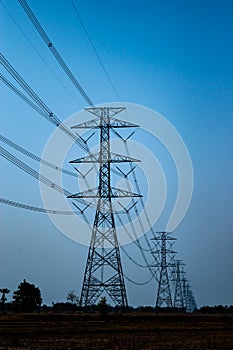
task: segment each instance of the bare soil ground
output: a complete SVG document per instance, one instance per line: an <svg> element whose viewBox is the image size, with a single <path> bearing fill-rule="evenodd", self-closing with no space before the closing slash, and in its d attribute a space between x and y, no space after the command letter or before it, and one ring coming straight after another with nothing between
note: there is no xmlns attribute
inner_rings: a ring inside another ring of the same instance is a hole
<svg viewBox="0 0 233 350"><path fill-rule="evenodd" d="M96 350L143 350L162 349L180 350L187 349L194 350L219 349L226 350L233 349L233 315L158 315L140 314L118 315L109 315L104 319L95 314L22 314L20 315L0 315L0 350L4 349L13 350L46 350L50 349L65 350L81 349Z"/></svg>

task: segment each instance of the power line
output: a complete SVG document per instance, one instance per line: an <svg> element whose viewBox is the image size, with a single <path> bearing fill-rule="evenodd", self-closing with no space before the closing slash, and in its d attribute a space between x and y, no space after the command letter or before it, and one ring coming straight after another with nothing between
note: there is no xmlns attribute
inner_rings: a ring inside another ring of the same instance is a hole
<svg viewBox="0 0 233 350"><path fill-rule="evenodd" d="M33 99L36 103L33 102L25 95L10 82L0 73L0 79L14 92L25 102L32 108L41 115L53 124L60 127L63 132L73 139L75 143L79 145L86 153L90 151L86 141L79 137L79 138L68 129L50 109L39 97L30 87L2 54L0 52L0 62L11 75L20 85ZM29 152L26 149L25 152Z"/></svg>
<svg viewBox="0 0 233 350"><path fill-rule="evenodd" d="M0 80L9 88L19 97L38 113L51 122L51 120L46 113L45 113L34 103L25 95L18 89L5 77L0 73ZM58 126L57 123L56 126Z"/></svg>
<svg viewBox="0 0 233 350"><path fill-rule="evenodd" d="M127 212L128 218L135 237L135 240L133 240L133 243L137 245L140 250L140 252L151 273L153 277L157 280L157 277L156 272L153 271L151 264L149 264L148 260L144 252L144 250L140 242L137 238L136 230L133 223L129 212ZM157 262L157 256L155 255L149 240L146 234L145 233L144 226L140 217L137 206L133 204L133 207L132 207L135 212L135 214L139 221L139 225L141 229L149 249L148 250L151 254L156 262ZM128 174L132 174L134 183L135 183L136 189L139 194L141 194L140 189L135 172L135 167L133 167L132 163L129 163L130 171L129 173L124 176L126 181L127 186L129 191L133 191L132 190L131 186L128 180ZM129 149L127 143L128 137L126 140L122 139L124 144L127 156L129 157L130 155ZM146 218L149 224L149 226L153 234L154 234L152 226L149 220L148 214L145 211L146 217ZM139 199L144 211L146 210L145 209L142 197L141 195ZM116 131L115 133L121 138L121 137ZM135 199L133 197L132 200L134 204Z"/></svg>
<svg viewBox="0 0 233 350"><path fill-rule="evenodd" d="M50 180L44 176L40 174L35 170L23 162L6 150L4 148L0 147L0 154L6 159L30 175L35 178L39 181L59 192L62 194L64 194L67 196L71 194L70 192L64 189Z"/></svg>
<svg viewBox="0 0 233 350"><path fill-rule="evenodd" d="M25 102L32 108L45 118L57 126L59 126L62 131L74 140L74 142L80 146L84 151L88 152L90 151L86 141L72 133L59 119L50 109L39 97L31 88L19 74L2 54L0 54L0 62L11 75L20 85L26 92L35 102L33 102L25 95L10 82L0 73L0 79L12 90ZM32 176L36 177L34 172ZM85 219L86 223L88 221Z"/></svg>
<svg viewBox="0 0 233 350"><path fill-rule="evenodd" d="M76 144L78 144L84 151L88 151L87 147L84 141L80 138L79 138L68 129L52 111L42 100L13 67L2 53L0 53L0 62L3 66L17 82L22 88L30 97L34 101L32 101L26 96L10 82L0 73L0 79L13 91L25 102L32 108L49 121L56 126L59 126L61 130L74 140Z"/></svg>
<svg viewBox="0 0 233 350"><path fill-rule="evenodd" d="M78 176L77 173L74 173L65 169L58 167L55 165L51 163L46 161L39 157L28 151L22 147L13 142L2 135L0 133L0 140L9 146L20 152L33 159L51 168L66 174L69 175L76 177Z"/></svg>
<svg viewBox="0 0 233 350"><path fill-rule="evenodd" d="M93 50L100 65L104 73L119 101L121 101L121 99L118 92L117 91L106 69L98 53L93 41L90 36L88 31L84 23L78 10L77 5L74 0L71 0L72 5L75 12L85 33L87 38L88 39Z"/></svg>
<svg viewBox="0 0 233 350"><path fill-rule="evenodd" d="M148 249L146 249L142 247L140 242L136 235L135 234L134 232L134 237L131 235L129 231L124 224L122 218L121 220L121 216L117 211L116 213L117 219L118 219L121 225L124 229L126 233L127 233L131 240L134 244L136 246L141 250L144 252L150 252L150 250Z"/></svg>
<svg viewBox="0 0 233 350"><path fill-rule="evenodd" d="M78 91L89 106L93 106L94 104L93 102L84 90L81 85L75 77L57 50L45 31L34 14L29 6L25 0L18 0L20 4L32 23L51 52L57 61Z"/></svg>
<svg viewBox="0 0 233 350"><path fill-rule="evenodd" d="M27 165L27 164L23 162L6 150L4 148L0 147L0 154L7 160L19 168L47 186L68 197L71 193L47 178L41 174L40 174L35 170ZM84 218L85 222L89 224L89 222L85 214L85 213L80 210L80 212ZM83 204L87 204L84 200L80 198L81 199L75 199L78 201Z"/></svg>
<svg viewBox="0 0 233 350"><path fill-rule="evenodd" d="M0 73L0 79L14 92L25 102L32 108L41 115L53 124L58 127L67 135L86 152L90 152L87 142L82 138L77 136L70 131L49 108L30 87L2 54L0 52L0 62L6 69L11 75L20 85L33 99L36 103L33 102L25 95L10 82ZM29 151L24 150L27 152Z"/></svg>
<svg viewBox="0 0 233 350"><path fill-rule="evenodd" d="M142 197L140 197L139 200L144 211L145 216L148 224L152 233L152 237L154 238L155 236L155 232L153 228L153 226L150 221L149 216L145 207L144 208L144 203L142 199ZM133 168L131 163L130 162L130 166L133 178L134 183L136 187L136 189L139 194L141 193L139 184L138 183L137 178L135 173L135 169ZM146 234L144 234L145 239L149 249L155 261L157 260L157 256L154 253L154 249L152 249L152 247L148 238ZM127 140L125 140L123 141L125 148L127 156L128 155L130 154L127 142ZM137 215L138 215L137 208L134 207L135 213ZM141 226L141 223L140 224Z"/></svg>
<svg viewBox="0 0 233 350"><path fill-rule="evenodd" d="M2 53L0 53L0 62L3 66L8 72L17 82L23 89L39 107L43 112L49 116L51 121L57 126L62 122L53 114L53 113L50 109L41 99L35 92L20 75L10 63Z"/></svg>
<svg viewBox="0 0 233 350"><path fill-rule="evenodd" d="M139 263L134 259L133 259L123 246L121 246L121 249L129 260L133 263L139 267L144 268L148 268L152 265L143 265ZM154 277L153 274L152 277Z"/></svg>
<svg viewBox="0 0 233 350"><path fill-rule="evenodd" d="M125 273L124 276L129 282L130 282L136 285L144 286L145 285L149 283L150 283L153 278L153 276L150 277L147 281L143 282L137 282L128 277Z"/></svg>
<svg viewBox="0 0 233 350"><path fill-rule="evenodd" d="M63 215L73 215L76 214L72 211L68 211L52 210L42 208L29 205L28 205L13 201L0 197L0 203L15 207L25 209L42 213L52 214Z"/></svg>
<svg viewBox="0 0 233 350"><path fill-rule="evenodd" d="M8 15L15 24L19 30L31 46L43 62L49 70L57 80L60 84L75 101L78 102L77 98L72 94L62 81L49 65L40 53L36 47L30 39L26 34L22 28L17 22L5 5L2 1L3 0L0 0L1 3Z"/></svg>

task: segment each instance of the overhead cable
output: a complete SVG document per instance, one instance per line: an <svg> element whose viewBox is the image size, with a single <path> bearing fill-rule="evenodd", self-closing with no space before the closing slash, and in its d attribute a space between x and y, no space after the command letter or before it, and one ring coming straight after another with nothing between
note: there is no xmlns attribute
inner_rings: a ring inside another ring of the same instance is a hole
<svg viewBox="0 0 233 350"><path fill-rule="evenodd" d="M73 74L57 50L45 31L26 1L24 0L18 0L20 4L32 23L35 27L41 37L63 70L77 89L83 98L87 103L89 106L93 106L94 104L93 102L84 90L79 82Z"/></svg>
<svg viewBox="0 0 233 350"><path fill-rule="evenodd" d="M28 151L22 147L13 142L7 138L0 134L0 140L9 146L20 152L33 159L53 169L61 172L71 176L78 177L78 174L59 167L49 162L48 162L32 153Z"/></svg>
<svg viewBox="0 0 233 350"><path fill-rule="evenodd" d="M144 207L144 203L141 197L140 197L139 201L141 202L141 205L144 211L145 216L149 226L152 233L153 238L155 237L155 233L153 227L153 226L150 221L146 208ZM144 231L144 236L149 249L156 262L158 259L157 255L155 254L155 250L152 246L149 239L148 238L146 233ZM132 170L132 174L134 183L139 194L141 194L140 189L135 172L135 171L133 168L131 163L130 162L130 167ZM124 143L127 156L130 156L130 154L127 142L122 142ZM138 217L138 212L136 207L134 207L135 213ZM142 227L142 224L139 219L140 226Z"/></svg>
<svg viewBox="0 0 233 350"><path fill-rule="evenodd" d="M49 108L40 98L35 92L20 75L10 63L2 53L0 53L0 62L3 66L18 83L27 93L42 110L47 114L51 114L51 120L58 126L60 122L60 121L57 117L53 115L52 111Z"/></svg>
<svg viewBox="0 0 233 350"><path fill-rule="evenodd" d="M50 214L65 215L73 215L76 214L72 211L71 211L51 210L42 208L29 205L28 205L13 201L0 197L0 203L15 207L16 207L33 211Z"/></svg>
<svg viewBox="0 0 233 350"><path fill-rule="evenodd" d="M0 2L4 8L8 15L15 24L24 37L28 42L37 54L48 69L60 84L75 101L78 102L78 100L70 91L65 85L63 82L50 66L46 61L39 51L22 28L16 20L12 15L5 5L2 0L0 0Z"/></svg>
<svg viewBox="0 0 233 350"><path fill-rule="evenodd" d="M0 147L0 154L6 159L15 165L19 168L46 185L61 193L61 194L65 194L67 196L71 194L70 192L57 185L52 181L47 178L26 164L13 155L2 147Z"/></svg>
<svg viewBox="0 0 233 350"><path fill-rule="evenodd" d="M134 260L131 256L126 250L123 246L120 247L121 249L129 260L133 263L139 267L143 268L147 268L151 267L152 263L151 265L145 265L138 263L135 259Z"/></svg>
<svg viewBox="0 0 233 350"><path fill-rule="evenodd" d="M71 0L72 5L74 10L85 33L87 38L88 39L93 50L100 65L107 79L119 101L121 101L121 99L107 71L99 55L92 39L91 38L85 25L78 10L76 2L73 0Z"/></svg>
<svg viewBox="0 0 233 350"><path fill-rule="evenodd" d="M0 62L4 67L17 82L22 88L30 97L34 101L32 101L26 96L10 82L0 73L0 79L13 91L25 102L32 108L49 121L56 126L59 126L61 130L74 140L76 144L78 144L84 151L89 152L85 143L81 138L77 138L75 134L71 132L69 128L65 126L57 116L52 111L42 100L13 67L2 53L0 53Z"/></svg>
<svg viewBox="0 0 233 350"><path fill-rule="evenodd" d="M0 147L0 155L1 155L7 160L16 166L36 179L51 188L62 194L65 194L66 197L70 195L71 195L71 193L47 178L23 162L6 150L4 148ZM80 211L85 221L89 224L89 222L85 214L85 213ZM86 204L85 200L81 199L75 199L78 201L83 204Z"/></svg>
<svg viewBox="0 0 233 350"><path fill-rule="evenodd" d="M128 277L126 274L123 274L125 279L134 284L134 285L143 286L151 282L153 278L153 276L148 279L147 281L143 282L137 282Z"/></svg>
<svg viewBox="0 0 233 350"><path fill-rule="evenodd" d="M0 73L0 80L9 88L25 102L32 108L41 115L45 118L49 120L51 123L51 120L45 112L44 112L24 94L17 88L5 77Z"/></svg>

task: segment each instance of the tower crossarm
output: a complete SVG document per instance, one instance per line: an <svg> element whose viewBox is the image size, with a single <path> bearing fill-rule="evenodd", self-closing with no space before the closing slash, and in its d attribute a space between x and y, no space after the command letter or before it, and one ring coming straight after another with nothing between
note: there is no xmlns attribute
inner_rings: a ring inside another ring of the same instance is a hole
<svg viewBox="0 0 233 350"><path fill-rule="evenodd" d="M79 158L71 161L68 163L102 163L100 152L96 152L98 153L93 153L88 155L84 157ZM140 160L130 157L111 152L110 157L110 158L108 161L108 162L113 163L132 162L140 162Z"/></svg>
<svg viewBox="0 0 233 350"><path fill-rule="evenodd" d="M100 126L100 119L98 118L94 118L96 119L93 119L89 121L79 124L76 125L71 127L71 129L98 129Z"/></svg>
<svg viewBox="0 0 233 350"><path fill-rule="evenodd" d="M111 118L110 120L111 122L110 127L113 128L123 128L128 127L126 128L133 127L135 128L138 127L140 126L132 123L131 123L121 120L115 118Z"/></svg>
<svg viewBox="0 0 233 350"><path fill-rule="evenodd" d="M108 194L106 194L106 197L103 196L103 194L100 195L99 193L99 189L98 187L91 189L85 191L70 195L66 198L109 198ZM128 191L113 187L111 187L111 192L110 190L111 195L110 196L111 198L115 198L142 197L142 195Z"/></svg>
<svg viewBox="0 0 233 350"><path fill-rule="evenodd" d="M112 196L110 197L114 198L118 198L118 197L122 198L129 197L144 197L140 194L139 194L128 191L113 187L111 188Z"/></svg>
<svg viewBox="0 0 233 350"><path fill-rule="evenodd" d="M95 115L101 118L103 114L107 114L110 118L114 116L115 115L120 113L126 109L125 107L87 107L89 108L85 108L85 112L86 111Z"/></svg>
<svg viewBox="0 0 233 350"><path fill-rule="evenodd" d="M172 237L168 236L170 237L161 238L163 237L155 237L150 240L162 240L160 241L164 240L168 241L172 240L176 240L176 238Z"/></svg>
<svg viewBox="0 0 233 350"><path fill-rule="evenodd" d="M71 129L97 129L102 127L100 118L96 118L89 121L82 123L76 125L71 127ZM135 128L139 127L138 125L122 120L114 118L110 118L108 127L111 128Z"/></svg>
<svg viewBox="0 0 233 350"><path fill-rule="evenodd" d="M163 249L163 252L166 254L176 254L177 252L173 250L169 249ZM154 253L159 254L161 251L161 249L156 249L158 250L153 250Z"/></svg>
<svg viewBox="0 0 233 350"><path fill-rule="evenodd" d="M140 160L127 156L122 155L115 153L111 153L111 158L110 162L112 163L127 162L140 162Z"/></svg>
<svg viewBox="0 0 233 350"><path fill-rule="evenodd" d="M95 113L92 114L98 115L98 117L87 121L87 122L82 123L72 126L71 129L98 129L102 127L101 119L101 115L99 115ZM109 116L108 125L106 125L110 128L135 128L139 127L139 125L127 122L127 121L115 118L113 116ZM88 111L90 110L88 109L87 109Z"/></svg>

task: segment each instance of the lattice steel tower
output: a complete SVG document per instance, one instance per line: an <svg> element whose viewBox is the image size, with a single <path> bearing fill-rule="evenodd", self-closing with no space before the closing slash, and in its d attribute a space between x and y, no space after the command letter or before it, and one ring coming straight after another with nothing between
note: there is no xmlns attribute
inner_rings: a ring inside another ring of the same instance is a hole
<svg viewBox="0 0 233 350"><path fill-rule="evenodd" d="M185 300L186 312L189 313L193 312L196 308L197 310L197 305L195 299L190 285L188 281L185 278L184 283L184 288Z"/></svg>
<svg viewBox="0 0 233 350"><path fill-rule="evenodd" d="M184 309L185 303L184 304L183 285L184 273L183 269L184 263L183 264L181 260L176 260L175 265L175 286L174 299L174 303L173 305L174 307Z"/></svg>
<svg viewBox="0 0 233 350"><path fill-rule="evenodd" d="M159 268L159 272L158 289L156 301L156 307L157 309L165 305L167 307L172 308L172 301L170 285L169 271L167 270L170 268L174 268L174 264L173 260L175 252L173 251L172 246L176 239L174 237L170 237L168 232L163 231L161 232L156 232L160 235L152 239L160 242L160 248L156 251L159 255L159 262L153 266ZM171 247L167 248L167 243L168 241ZM168 261L168 256L170 256L170 261Z"/></svg>
<svg viewBox="0 0 233 350"><path fill-rule="evenodd" d="M98 199L87 260L80 301L80 305L85 307L96 303L102 294L106 292L115 304L124 307L128 305L123 273L117 236L112 202L112 198L135 197L140 197L140 195L116 188L111 186L111 163L134 162L139 160L111 152L111 144L110 139L111 129L120 128L137 127L138 125L132 124L115 118L115 115L126 109L122 107L92 107L85 110L93 114L98 118L72 127L79 129L88 128L100 130L100 144L98 153L90 153L85 157L71 161L70 163L99 163L98 187L69 196L69 198L96 198Z"/></svg>

